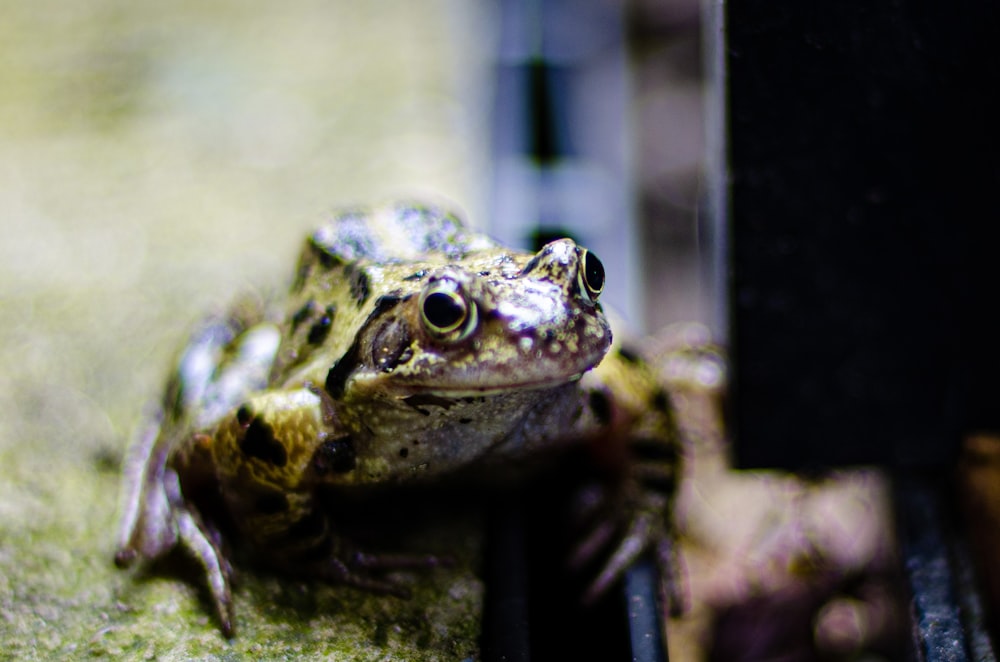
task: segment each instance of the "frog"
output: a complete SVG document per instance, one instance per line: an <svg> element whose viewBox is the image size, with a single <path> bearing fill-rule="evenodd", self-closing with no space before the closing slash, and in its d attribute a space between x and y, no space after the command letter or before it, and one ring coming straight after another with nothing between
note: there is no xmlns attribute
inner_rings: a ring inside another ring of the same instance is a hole
<svg viewBox="0 0 1000 662"><path fill-rule="evenodd" d="M567 563L575 568L598 562L598 570L580 598L591 602L605 593L640 556L651 555L660 573L660 598L675 612L680 604L673 510L681 454L669 396L639 355L616 339L600 299L607 273L598 256L569 238L556 239L535 252L512 249L467 226L456 214L436 206L418 203L391 203L337 212L305 240L287 297L273 305L251 297L202 322L192 333L170 372L162 399L150 409L124 463L120 533L114 558L119 567L152 562L180 548L195 559L203 574L218 623L227 638L234 633L232 537L279 570L307 579L406 598L408 587L386 577L388 569L433 568L448 563L448 555L371 552L342 533L329 494L357 498L393 492L411 484L436 484L464 474L499 481L534 470L535 463L581 446L600 468L601 484L582 512L587 524Z"/></svg>

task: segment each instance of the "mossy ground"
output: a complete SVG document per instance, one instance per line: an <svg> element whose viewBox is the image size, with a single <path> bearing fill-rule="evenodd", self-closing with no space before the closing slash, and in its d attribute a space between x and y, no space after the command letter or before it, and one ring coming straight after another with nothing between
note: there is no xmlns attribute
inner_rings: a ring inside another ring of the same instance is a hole
<svg viewBox="0 0 1000 662"><path fill-rule="evenodd" d="M450 200L473 216L481 212L486 131L480 70L485 50L477 15L464 3L184 2L161 5L108 0L62 3L0 1L0 237L0 608L0 659L47 659L89 656L119 659L460 659L475 656L482 590L475 573L479 551L478 520L471 512L411 540L424 551L451 548L459 562L455 568L412 576L413 600L371 596L344 587L308 586L250 572L242 573L236 595L239 634L230 642L221 637L199 584L169 570L124 573L113 566L121 457L146 402L157 395L172 355L195 320L244 291L280 292L289 281L299 242L330 208L423 193Z"/></svg>

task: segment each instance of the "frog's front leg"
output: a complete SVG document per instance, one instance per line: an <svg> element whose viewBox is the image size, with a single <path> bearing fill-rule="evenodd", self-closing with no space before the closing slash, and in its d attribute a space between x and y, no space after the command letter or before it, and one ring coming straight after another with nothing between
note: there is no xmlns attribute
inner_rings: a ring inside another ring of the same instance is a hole
<svg viewBox="0 0 1000 662"><path fill-rule="evenodd" d="M357 467L354 449L373 443L360 432L350 433L338 420L334 401L321 389L307 383L299 388L266 391L249 398L221 421L210 441L211 451L227 509L246 544L268 565L284 574L309 580L348 585L377 593L408 597L409 589L381 576L386 571L400 569L425 569L449 564L448 559L431 555L374 554L352 544L350 537L337 528L338 521L365 508L364 498L336 499L353 492Z"/></svg>
<svg viewBox="0 0 1000 662"><path fill-rule="evenodd" d="M589 533L576 544L571 554L570 566L578 569L589 566L597 559L603 558L598 572L587 587L583 595L584 603L596 603L643 555L650 554L656 567L659 581L658 591L661 602L674 615L682 613L684 608L679 557L675 531L671 514L673 497L642 486L640 481L627 480L609 485L592 485L578 496L581 506L576 514L579 521L590 521Z"/></svg>
<svg viewBox="0 0 1000 662"><path fill-rule="evenodd" d="M604 480L586 488L578 495L576 518L587 532L571 552L571 567L582 568L598 562L600 568L583 595L585 601L592 602L607 592L640 557L650 554L658 570L660 596L665 608L676 614L683 610L676 528L673 519L674 501L682 463L680 440L673 418L669 397L637 355L620 351L583 379L581 386L590 416L597 422L596 432L589 435L590 448L597 464L604 470Z"/></svg>
<svg viewBox="0 0 1000 662"><path fill-rule="evenodd" d="M232 635L233 609L230 585L231 568L218 546L219 534L202 521L186 502L177 471L169 462L171 452L176 445L170 434L156 423L144 431L132 454L140 459L144 453L146 460L140 463L134 458L126 474L133 483L126 489L130 494L123 519L115 562L119 568L129 567L137 558L152 560L162 557L178 546L190 553L204 571L216 613L223 631L228 636Z"/></svg>
<svg viewBox="0 0 1000 662"><path fill-rule="evenodd" d="M233 635L234 619L234 608L231 590L232 567L220 548L221 536L215 528L202 520L196 511L185 506L179 478L175 471L168 469L164 477L164 485L170 499L175 504L174 517L179 545L195 558L204 573L214 608L224 635L229 638Z"/></svg>
<svg viewBox="0 0 1000 662"><path fill-rule="evenodd" d="M450 557L425 554L408 554L373 552L359 547L348 537L335 530L331 522L332 513L318 508L301 514L301 519L285 519L283 528L271 528L272 534L266 539L257 538L253 544L269 565L283 574L312 582L317 581L354 587L371 593L394 596L405 599L410 597L411 591L406 585L387 577L385 573L397 570L425 570L452 565ZM260 522L250 518L245 524L256 526ZM308 540L303 540L304 531L309 531Z"/></svg>
<svg viewBox="0 0 1000 662"><path fill-rule="evenodd" d="M192 554L204 571L222 629L228 635L232 633L233 611L230 587L231 569L219 546L220 536L210 523L204 521L182 486L214 481L214 468L201 443L205 437L192 431L262 386L277 348L277 329L263 322L263 309L255 305L236 306L228 315L209 319L193 333L170 378L160 405L150 417L129 452L124 468L122 516L115 564L125 568L139 559L156 560L179 546Z"/></svg>

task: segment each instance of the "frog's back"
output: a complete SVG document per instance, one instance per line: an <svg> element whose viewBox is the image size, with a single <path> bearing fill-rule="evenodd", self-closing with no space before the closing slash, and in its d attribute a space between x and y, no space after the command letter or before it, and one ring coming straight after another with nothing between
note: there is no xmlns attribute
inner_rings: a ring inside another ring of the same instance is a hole
<svg viewBox="0 0 1000 662"><path fill-rule="evenodd" d="M448 260L459 260L469 253L498 247L496 243L484 235L467 228L456 215L437 207L418 204L399 202L368 209L341 212L318 229L311 238L313 245L331 257L345 263L364 259L377 264L422 260L436 254Z"/></svg>

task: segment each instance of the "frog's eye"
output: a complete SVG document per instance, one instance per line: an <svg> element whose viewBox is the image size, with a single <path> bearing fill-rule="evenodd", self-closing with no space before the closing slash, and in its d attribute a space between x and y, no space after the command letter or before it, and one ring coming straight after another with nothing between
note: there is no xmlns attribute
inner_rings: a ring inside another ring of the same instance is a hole
<svg viewBox="0 0 1000 662"><path fill-rule="evenodd" d="M580 289L590 300L596 300L603 290L605 279L605 270L602 263L595 254L583 248L580 257L580 265L578 273L578 278Z"/></svg>
<svg viewBox="0 0 1000 662"><path fill-rule="evenodd" d="M475 328L478 322L478 313L475 303L464 296L457 282L449 279L441 279L428 284L422 293L419 302L422 320L427 330L437 338L453 341L458 341L467 337Z"/></svg>

